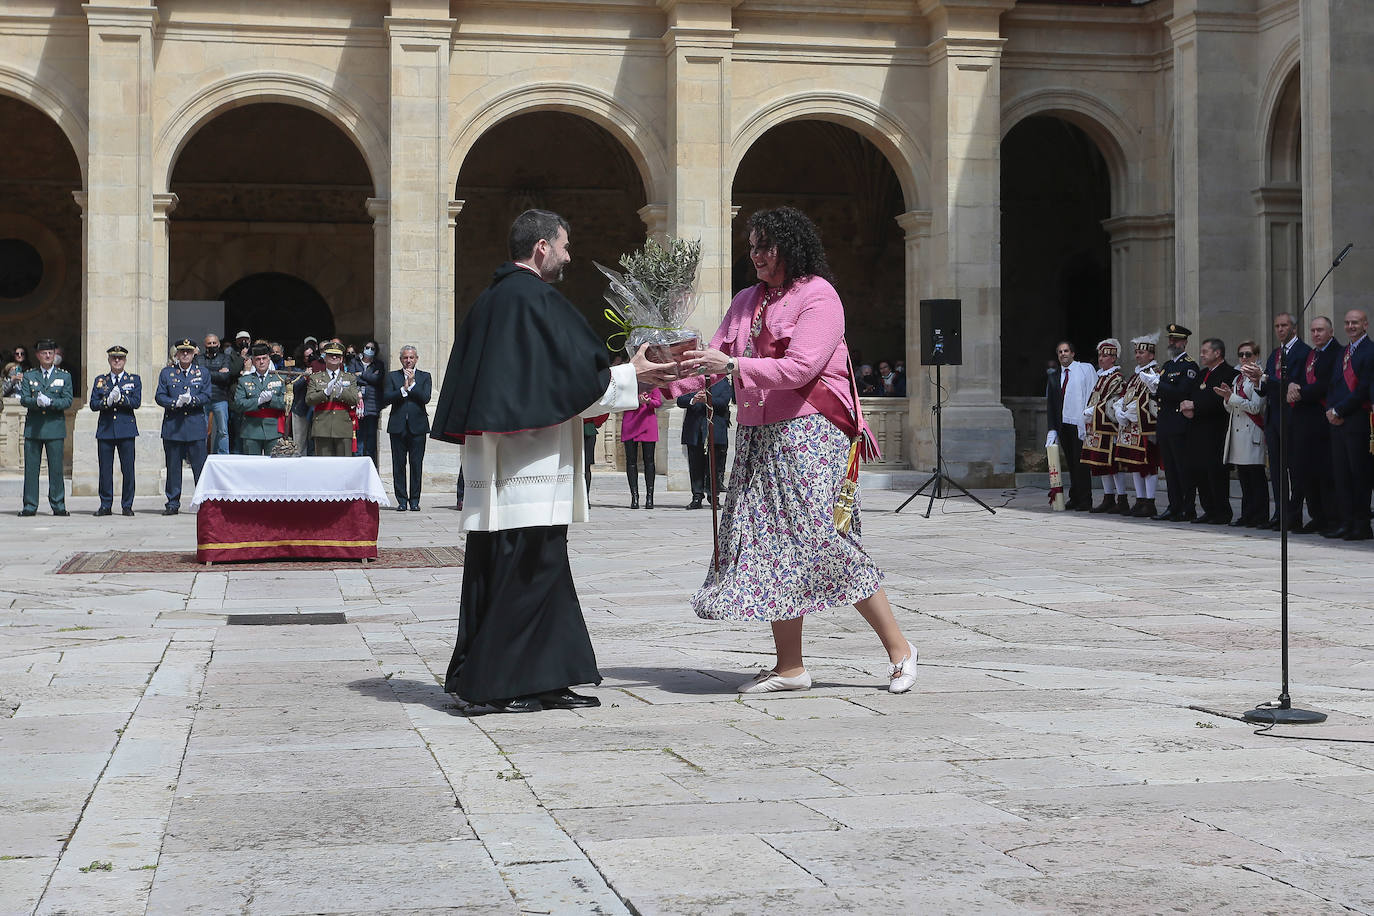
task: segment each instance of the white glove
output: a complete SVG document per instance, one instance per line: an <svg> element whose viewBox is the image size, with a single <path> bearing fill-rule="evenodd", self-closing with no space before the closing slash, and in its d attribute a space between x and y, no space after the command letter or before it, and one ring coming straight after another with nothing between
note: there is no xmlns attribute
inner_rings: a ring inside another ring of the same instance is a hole
<svg viewBox="0 0 1374 916"><path fill-rule="evenodd" d="M325 391L326 396L332 399L338 395L341 389L340 382L336 379L326 384Z"/></svg>
<svg viewBox="0 0 1374 916"><path fill-rule="evenodd" d="M1123 425L1127 422L1123 406L1123 399L1119 398L1111 402L1111 407L1113 415L1118 426Z"/></svg>
<svg viewBox="0 0 1374 916"><path fill-rule="evenodd" d="M190 404L191 400L191 395L189 391L185 391L179 395L175 402L175 407L184 407Z"/></svg>
<svg viewBox="0 0 1374 916"><path fill-rule="evenodd" d="M116 387L112 387L106 397L106 406L113 406L119 403L122 399L122 393L120 388Z"/></svg>
<svg viewBox="0 0 1374 916"><path fill-rule="evenodd" d="M1090 420L1093 418L1095 411L1095 407L1089 406L1084 408L1083 414L1085 419Z"/></svg>
<svg viewBox="0 0 1374 916"><path fill-rule="evenodd" d="M358 418L363 418L365 411L365 406L363 401L360 399L356 406L355 415Z"/></svg>
<svg viewBox="0 0 1374 916"><path fill-rule="evenodd" d="M272 398L272 392L269 390L264 390L258 395L257 403L260 405L268 403Z"/></svg>
<svg viewBox="0 0 1374 916"><path fill-rule="evenodd" d="M51 398L44 393L41 392L36 395L36 401L39 407L46 408L51 406L52 402Z"/></svg>
<svg viewBox="0 0 1374 916"><path fill-rule="evenodd" d="M1058 434L1056 430L1050 430L1047 434L1045 446L1048 447L1058 445Z"/></svg>
<svg viewBox="0 0 1374 916"><path fill-rule="evenodd" d="M1157 372L1151 371L1141 371L1140 377L1152 394L1156 392L1160 380L1160 376Z"/></svg>

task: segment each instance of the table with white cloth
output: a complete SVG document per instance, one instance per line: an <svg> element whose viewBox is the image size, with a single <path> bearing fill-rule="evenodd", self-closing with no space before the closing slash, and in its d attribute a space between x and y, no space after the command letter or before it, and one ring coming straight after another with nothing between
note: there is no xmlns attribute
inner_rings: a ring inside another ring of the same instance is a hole
<svg viewBox="0 0 1374 916"><path fill-rule="evenodd" d="M390 504L372 461L365 457L280 457L233 455L208 456L190 506L197 512L197 560L204 562L292 558L369 559L378 557L379 507Z"/></svg>

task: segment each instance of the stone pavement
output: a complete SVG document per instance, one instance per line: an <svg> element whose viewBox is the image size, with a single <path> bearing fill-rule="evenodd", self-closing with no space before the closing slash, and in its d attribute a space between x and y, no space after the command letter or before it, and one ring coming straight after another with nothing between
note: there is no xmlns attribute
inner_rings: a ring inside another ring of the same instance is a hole
<svg viewBox="0 0 1374 916"><path fill-rule="evenodd" d="M1043 491L979 494L1006 507L989 516L962 499L892 515L904 493L866 492L864 534L922 663L917 692L896 698L882 690L886 658L855 612L836 609L807 622L812 691L740 701L732 687L770 659L765 628L698 621L685 607L709 553L709 514L666 507L649 512L621 509L623 481L607 474L593 483L594 521L573 531L574 567L604 677L598 711L461 719L438 684L454 638L461 569L200 572L168 575L51 575L76 550L190 548L194 517L161 518L149 499L136 519L91 519L94 499L72 499L73 518L0 521L0 912L47 914L1017 912L1374 913L1374 745L1261 737L1231 717L1278 694L1277 536L1045 512ZM1294 700L1332 713L1328 723L1292 735L1374 739L1374 549L1303 538L1291 550ZM454 511L433 506L420 515L383 512L383 543L461 544ZM346 625L238 626L226 623L244 613L342 611Z"/></svg>

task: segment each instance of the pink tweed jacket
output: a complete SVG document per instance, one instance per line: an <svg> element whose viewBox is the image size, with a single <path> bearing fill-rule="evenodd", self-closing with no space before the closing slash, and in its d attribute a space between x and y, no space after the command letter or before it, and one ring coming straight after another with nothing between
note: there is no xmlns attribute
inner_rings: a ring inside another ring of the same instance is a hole
<svg viewBox="0 0 1374 916"><path fill-rule="evenodd" d="M766 307L753 358L743 356L758 299L764 288L759 283L737 293L709 345L738 359L737 423L747 426L759 426L818 413L799 390L817 377L851 410L854 406L848 376L848 351L844 342L845 322L843 305L833 286L823 278L809 277L796 281L782 299ZM677 395L700 385L700 381L688 380L674 384Z"/></svg>

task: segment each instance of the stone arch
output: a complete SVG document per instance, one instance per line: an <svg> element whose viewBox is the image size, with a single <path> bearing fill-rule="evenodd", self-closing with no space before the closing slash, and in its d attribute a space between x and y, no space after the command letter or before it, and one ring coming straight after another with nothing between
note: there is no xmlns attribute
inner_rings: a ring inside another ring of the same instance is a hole
<svg viewBox="0 0 1374 916"><path fill-rule="evenodd" d="M1257 127L1257 143L1264 152L1264 184L1269 185L1288 182L1301 182L1301 45L1295 41L1278 56L1266 80L1259 110L1261 119Z"/></svg>
<svg viewBox="0 0 1374 916"><path fill-rule="evenodd" d="M518 87L496 95L467 120L455 135L449 150L449 187L455 186L464 161L477 142L491 127L514 116L541 111L558 111L583 117L606 130L623 145L634 161L649 201L661 199L667 186L668 158L662 143L650 128L630 110L609 94L587 86L567 83L543 83Z"/></svg>
<svg viewBox="0 0 1374 916"><path fill-rule="evenodd" d="M804 92L776 100L746 119L733 138L728 168L731 185L745 155L769 129L789 121L805 119L829 121L851 129L874 144L888 160L898 177L907 210L922 209L920 189L929 186L929 161L914 140L914 133L870 100L858 96L836 92Z"/></svg>
<svg viewBox="0 0 1374 916"><path fill-rule="evenodd" d="M1131 193L1134 178L1132 164L1139 160L1139 153L1135 145L1131 128L1123 117L1104 101L1089 92L1067 87L1057 87L1031 91L1011 100L1002 107L1002 138L1026 118L1033 116L1048 116L1057 117L1079 128L1095 143L1107 163L1110 180L1113 215L1134 212L1136 202Z"/></svg>
<svg viewBox="0 0 1374 916"><path fill-rule="evenodd" d="M71 145L81 170L82 188L87 184L88 123L82 111L83 106L74 104L70 100L75 94L63 85L61 80L49 80L46 85L38 83L31 75L14 68L0 64L0 93L11 96L36 108L48 116L60 129Z"/></svg>
<svg viewBox="0 0 1374 916"><path fill-rule="evenodd" d="M335 87L299 74L255 72L227 78L202 89L182 104L159 130L153 144L154 188L159 191L167 190L175 163L180 153L199 128L227 110L256 103L275 102L303 107L319 114L335 124L358 148L369 170L376 196L386 198L389 181L388 150L385 132L372 122L350 99L359 93L349 92L347 86Z"/></svg>

